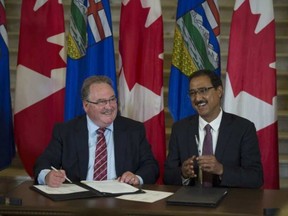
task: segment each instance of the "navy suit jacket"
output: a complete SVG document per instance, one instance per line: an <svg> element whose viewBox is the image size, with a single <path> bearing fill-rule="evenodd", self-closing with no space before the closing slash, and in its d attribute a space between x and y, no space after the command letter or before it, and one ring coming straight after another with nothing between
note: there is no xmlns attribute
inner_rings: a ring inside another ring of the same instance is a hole
<svg viewBox="0 0 288 216"><path fill-rule="evenodd" d="M263 183L263 173L256 129L253 123L241 117L223 112L222 119L220 125L218 139L215 152L216 159L223 165L224 171L223 175L220 177L216 175L213 176L213 185L216 186L241 187L256 188L261 187ZM198 148L196 143L195 136L199 137L198 131L199 119L199 115L193 115L177 122L173 125L169 145L169 153L165 163L164 180L165 184L182 185L181 171L181 167L184 161L194 155L198 156ZM195 185L195 179L192 178L191 185ZM195 162L196 169L195 167L196 173L198 173L198 167Z"/></svg>
<svg viewBox="0 0 288 216"><path fill-rule="evenodd" d="M67 177L73 181L80 181L86 179L88 168L88 159L89 155L88 144L88 133L86 115L84 115L64 123L56 124L53 130L52 139L47 147L37 160L34 167L34 172L36 181L41 170L46 169L50 169L51 166L60 167L66 171ZM150 145L147 140L144 125L141 123L121 116L117 116L114 122L114 139L116 175L121 176L124 172L129 171L137 175L141 176L145 184L150 184L155 183L159 175L159 169L158 164L152 153Z"/></svg>

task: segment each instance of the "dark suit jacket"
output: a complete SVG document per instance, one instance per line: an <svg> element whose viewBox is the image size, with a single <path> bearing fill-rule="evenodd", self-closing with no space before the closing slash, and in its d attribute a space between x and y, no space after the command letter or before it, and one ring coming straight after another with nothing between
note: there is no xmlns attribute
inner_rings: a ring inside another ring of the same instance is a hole
<svg viewBox="0 0 288 216"><path fill-rule="evenodd" d="M215 152L215 156L217 159L224 167L224 172L220 179L217 175L213 175L213 185L217 186L240 187L257 188L263 184L263 173L256 130L253 123L241 117L223 112L222 120L221 120L218 139ZM165 163L164 180L165 184L182 185L181 172L181 167L183 162L190 157L194 155L198 156L198 151L195 139L195 135L199 137L198 131L199 119L199 115L194 115L179 121L173 125L169 146L169 153ZM194 178L190 183L194 186L195 182ZM196 163L196 171L198 173L198 167Z"/></svg>
<svg viewBox="0 0 288 216"><path fill-rule="evenodd" d="M50 169L50 166L58 167L62 167L66 172L67 177L73 181L85 180L87 175L88 167L88 159L89 155L88 144L88 133L86 115L84 115L65 123L56 124L53 130L52 138L48 146L43 153L37 160L34 167L34 172L36 180L41 170L46 169ZM149 144L146 138L145 129L143 124L139 122L123 117L117 116L114 122L114 138L116 176L121 176L125 171L130 171L137 175L141 176L145 184L151 184L156 182L159 174L159 169L157 161L154 158Z"/></svg>

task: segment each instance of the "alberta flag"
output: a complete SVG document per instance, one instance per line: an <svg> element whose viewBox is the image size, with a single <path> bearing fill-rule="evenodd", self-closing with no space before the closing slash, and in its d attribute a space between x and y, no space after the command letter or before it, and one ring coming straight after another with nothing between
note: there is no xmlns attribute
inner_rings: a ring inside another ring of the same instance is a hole
<svg viewBox="0 0 288 216"><path fill-rule="evenodd" d="M65 107L65 120L73 119L75 116L85 113L82 107L81 94L81 89L84 79L92 75L105 75L111 78L113 82L115 94L117 92L116 73L112 29L110 9L109 0L72 0L71 5L70 29L68 39L68 47L67 70L66 84Z"/></svg>
<svg viewBox="0 0 288 216"><path fill-rule="evenodd" d="M174 121L176 121L194 113L191 103L189 96L188 98L189 82L188 77L194 72L200 69L209 69L220 75L220 50L218 38L220 34L219 15L217 0L179 0L178 3L174 40L174 44L172 58L172 62L169 85L169 98L168 102L169 109Z"/></svg>
<svg viewBox="0 0 288 216"><path fill-rule="evenodd" d="M273 6L273 1L269 0L256 0L252 1L246 0L236 0L231 25L227 70L226 82L224 99L224 110L239 115L248 119L254 123L256 128L259 142L264 175L264 189L279 189L278 140L277 103L276 69L275 66L276 57L275 46L275 24Z"/></svg>
<svg viewBox="0 0 288 216"><path fill-rule="evenodd" d="M10 89L10 79L9 62L8 39L6 28L6 17L4 1L0 1L0 84L1 88L0 93L0 171L8 166L9 166L15 154L15 149L13 133L12 114L11 102Z"/></svg>

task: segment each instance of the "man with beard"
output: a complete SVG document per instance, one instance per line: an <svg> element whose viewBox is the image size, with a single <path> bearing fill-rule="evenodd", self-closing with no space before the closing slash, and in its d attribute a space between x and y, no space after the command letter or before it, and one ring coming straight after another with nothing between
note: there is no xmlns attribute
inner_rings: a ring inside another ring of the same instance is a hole
<svg viewBox="0 0 288 216"><path fill-rule="evenodd" d="M97 180L115 179L132 185L147 184L152 184L156 182L159 174L159 169L158 164L153 155L149 144L146 138L144 124L118 115L117 100L112 86L112 82L108 77L102 76L91 76L84 81L81 92L83 107L86 114L67 122L55 125L50 143L42 154L37 160L34 167L34 171L36 183L41 184L46 184L52 187L59 187L67 178L74 182L78 182L82 180ZM97 150L97 146L105 146L101 151ZM100 162L100 157L105 159Z"/></svg>
<svg viewBox="0 0 288 216"><path fill-rule="evenodd" d="M223 95L223 88L221 78L211 71L207 70L200 70L193 73L189 78L189 94L192 105L199 114L187 117L173 124L169 145L169 152L165 163L164 180L165 184L180 185L201 185L205 187L213 187L213 186L258 188L262 186L263 182L263 173L258 141L255 127L253 123L248 120L232 114L227 113L221 109L221 99ZM209 144L211 149L207 151Z"/></svg>

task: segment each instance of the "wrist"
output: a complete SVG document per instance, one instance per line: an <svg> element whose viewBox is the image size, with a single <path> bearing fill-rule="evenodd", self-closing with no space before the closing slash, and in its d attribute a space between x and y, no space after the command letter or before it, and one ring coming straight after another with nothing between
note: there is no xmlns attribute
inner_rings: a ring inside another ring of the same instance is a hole
<svg viewBox="0 0 288 216"><path fill-rule="evenodd" d="M217 175L222 176L224 171L223 165L221 164L220 163L220 168L218 172L217 171Z"/></svg>

